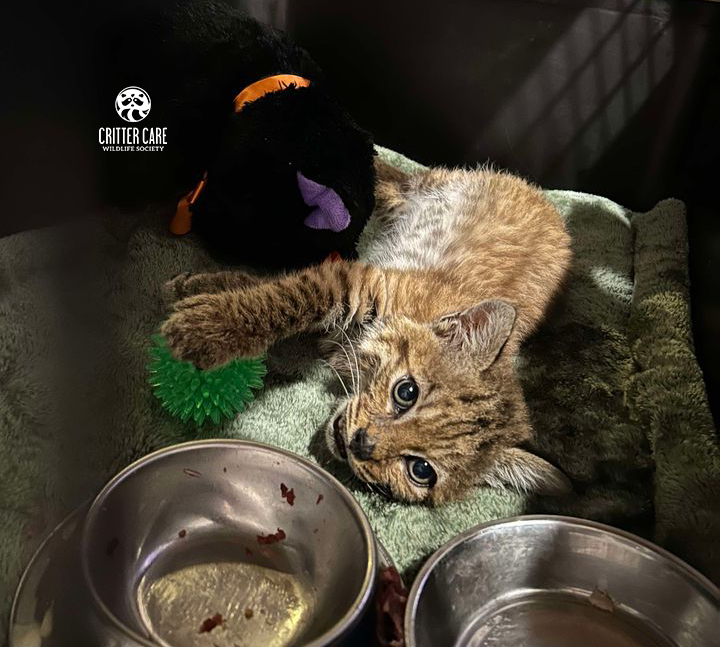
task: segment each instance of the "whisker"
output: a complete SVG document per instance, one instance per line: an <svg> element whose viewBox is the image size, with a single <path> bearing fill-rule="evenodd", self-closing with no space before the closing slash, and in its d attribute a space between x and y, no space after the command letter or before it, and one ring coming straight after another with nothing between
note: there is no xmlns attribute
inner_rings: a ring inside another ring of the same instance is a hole
<svg viewBox="0 0 720 647"><path fill-rule="evenodd" d="M359 389L359 384L356 384L356 380L349 354L348 353L344 345L332 339L328 339L327 341L340 347L345 355L348 365L348 369L350 373L352 384L353 389L357 392Z"/></svg>
<svg viewBox="0 0 720 647"><path fill-rule="evenodd" d="M361 464L357 464L353 470L353 476L359 481L365 485L365 486L371 493L379 495L385 498L392 499L392 497L390 488L380 484L366 480L367 476L367 472Z"/></svg>
<svg viewBox="0 0 720 647"><path fill-rule="evenodd" d="M343 344L331 339L327 339L326 341L332 344L339 346L343 352L345 356L348 370L350 374L353 389L355 389L355 378L351 362L350 357L348 353Z"/></svg>
<svg viewBox="0 0 720 647"><path fill-rule="evenodd" d="M391 494L389 489L385 486L376 483L372 483L372 488L375 493L385 498L392 499Z"/></svg>
<svg viewBox="0 0 720 647"><path fill-rule="evenodd" d="M357 382L355 389L359 394L360 391L360 365L358 361L357 353L355 351L355 347L352 342L352 340L344 328L340 328L340 331L346 339L355 360L355 378Z"/></svg>
<svg viewBox="0 0 720 647"><path fill-rule="evenodd" d="M337 369L324 359L320 359L320 361L331 369L334 373L341 385L345 393L346 397L350 398L348 390Z"/></svg>
<svg viewBox="0 0 720 647"><path fill-rule="evenodd" d="M345 337L352 352L355 360L355 364L357 376L358 385L356 389L359 393L360 387L360 375L359 364L357 354L354 346L349 336L344 329L340 328L341 332Z"/></svg>

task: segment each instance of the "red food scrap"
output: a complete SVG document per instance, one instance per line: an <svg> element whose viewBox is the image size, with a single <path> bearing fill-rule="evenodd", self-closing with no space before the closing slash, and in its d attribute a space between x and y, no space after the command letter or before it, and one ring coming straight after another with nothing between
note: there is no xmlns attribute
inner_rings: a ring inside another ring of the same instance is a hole
<svg viewBox="0 0 720 647"><path fill-rule="evenodd" d="M190 468L184 468L183 471L186 475L194 478L198 478L202 476L201 472L198 471Z"/></svg>
<svg viewBox="0 0 720 647"><path fill-rule="evenodd" d="M199 633L206 633L210 632L218 626L223 624L224 620L221 614L217 613L215 615L204 620L200 628Z"/></svg>
<svg viewBox="0 0 720 647"><path fill-rule="evenodd" d="M403 583L397 570L393 567L382 567L380 571L378 582L378 590L375 597L376 619L376 635L378 644L382 647L404 647L405 643L403 620L408 596L408 592Z"/></svg>
<svg viewBox="0 0 720 647"><path fill-rule="evenodd" d="M259 544L271 544L276 543L285 539L287 534L281 529L277 527L277 532L273 534L265 535L258 535L257 540Z"/></svg>
<svg viewBox="0 0 720 647"><path fill-rule="evenodd" d="M321 494L319 494L316 501L316 505L318 505L324 498L325 497Z"/></svg>
<svg viewBox="0 0 720 647"><path fill-rule="evenodd" d="M284 483L280 484L281 493L281 497L287 500L287 503L293 507L295 499L294 489L288 489Z"/></svg>
<svg viewBox="0 0 720 647"><path fill-rule="evenodd" d="M178 534L178 535L180 538L184 538L186 535L187 534L185 529L181 529Z"/></svg>
<svg viewBox="0 0 720 647"><path fill-rule="evenodd" d="M247 556L251 556L253 555L253 551L247 547L245 547L245 553Z"/></svg>
<svg viewBox="0 0 720 647"><path fill-rule="evenodd" d="M112 556L119 545L119 539L116 537L112 537L109 541L106 547L106 553L108 557L112 557Z"/></svg>

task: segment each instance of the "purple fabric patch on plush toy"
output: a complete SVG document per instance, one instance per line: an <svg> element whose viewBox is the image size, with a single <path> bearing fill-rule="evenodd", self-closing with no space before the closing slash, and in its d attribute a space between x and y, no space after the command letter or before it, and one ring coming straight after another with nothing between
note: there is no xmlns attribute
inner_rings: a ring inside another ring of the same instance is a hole
<svg viewBox="0 0 720 647"><path fill-rule="evenodd" d="M346 228L350 222L350 215L339 195L332 189L307 178L298 170L297 175L298 187L305 204L314 208L304 221L305 226L315 229L327 229L338 232Z"/></svg>

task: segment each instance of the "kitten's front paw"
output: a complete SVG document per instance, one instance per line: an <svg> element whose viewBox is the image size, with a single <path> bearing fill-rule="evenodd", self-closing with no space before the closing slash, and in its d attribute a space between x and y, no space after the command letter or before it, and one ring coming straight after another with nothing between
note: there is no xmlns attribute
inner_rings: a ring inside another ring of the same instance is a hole
<svg viewBox="0 0 720 647"><path fill-rule="evenodd" d="M178 301L175 305L175 311L162 326L161 331L173 355L178 359L191 362L202 369L218 366L229 360L234 346L234 335L229 315L219 295L199 295Z"/></svg>
<svg viewBox="0 0 720 647"><path fill-rule="evenodd" d="M217 367L239 357L251 357L260 355L267 349L253 333L251 320L243 315L243 311L229 293L203 294L182 299L175 304L173 313L160 328L173 355L178 359L191 362L199 368L204 369Z"/></svg>

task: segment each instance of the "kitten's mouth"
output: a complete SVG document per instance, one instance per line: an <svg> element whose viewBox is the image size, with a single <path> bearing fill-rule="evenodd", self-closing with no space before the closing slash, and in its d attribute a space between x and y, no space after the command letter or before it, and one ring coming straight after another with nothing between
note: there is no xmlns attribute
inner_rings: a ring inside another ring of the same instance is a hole
<svg viewBox="0 0 720 647"><path fill-rule="evenodd" d="M347 460L347 450L344 436L345 428L345 416L344 412L340 412L334 419L332 423L333 431L333 438L338 452L343 460Z"/></svg>

